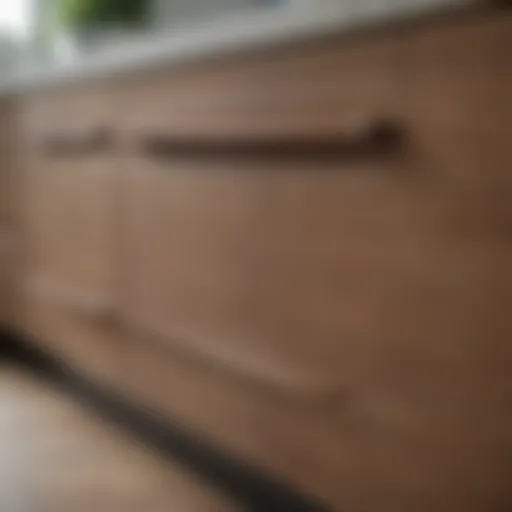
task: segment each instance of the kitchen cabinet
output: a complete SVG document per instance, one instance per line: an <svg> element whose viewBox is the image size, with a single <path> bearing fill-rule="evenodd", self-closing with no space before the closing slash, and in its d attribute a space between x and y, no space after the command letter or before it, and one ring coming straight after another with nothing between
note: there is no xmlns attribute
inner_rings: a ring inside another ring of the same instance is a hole
<svg viewBox="0 0 512 512"><path fill-rule="evenodd" d="M20 100L20 204L24 333L81 374L168 422L177 422L204 440L338 510L483 511L509 503L507 466L511 453L510 375L511 227L509 134L512 63L506 52L512 36L510 11L492 9L324 38L205 61L183 62L168 69L28 91Z"/></svg>
<svg viewBox="0 0 512 512"><path fill-rule="evenodd" d="M507 199L510 159L506 150L510 64L503 49L510 32L510 17L499 15L429 23L414 28L315 44L254 57L148 76L133 85L131 106L123 122L131 150L123 181L126 212L122 228L125 263L130 270L121 307L124 322L135 335L132 372L146 354L147 376L132 383L131 394L170 418L177 417L207 437L320 496L339 509L485 510L488 494L507 496L503 454L510 452L510 413L501 405L512 385L502 364L510 359L508 306L512 289L507 268L511 254L507 231L511 214ZM460 477L480 483L472 492L460 483ZM302 424L292 437L282 425ZM192 379L176 397L172 391L188 378ZM475 468L471 459L487 460ZM230 379L238 397L228 391ZM310 471L298 468L310 461Z"/></svg>
<svg viewBox="0 0 512 512"><path fill-rule="evenodd" d="M282 52L269 61L261 58L219 64L204 71L202 67L152 76L132 88L131 107L122 123L132 148L123 173L126 210L123 223L125 261L131 270L122 309L128 321L234 372L249 375L263 386L273 387L278 392L321 400L344 387L351 364L350 334L343 313L350 314L351 291L341 283L344 271L355 287L356 274L347 261L372 243L372 233L362 233L358 240L349 237L373 214L367 210L374 200L396 201L400 192L400 127L392 112L400 96L400 63L404 49L398 38L382 37L375 41L358 40L345 49L324 42L297 52ZM333 287L332 279L340 279L340 288ZM343 348L337 342L344 337Z"/></svg>

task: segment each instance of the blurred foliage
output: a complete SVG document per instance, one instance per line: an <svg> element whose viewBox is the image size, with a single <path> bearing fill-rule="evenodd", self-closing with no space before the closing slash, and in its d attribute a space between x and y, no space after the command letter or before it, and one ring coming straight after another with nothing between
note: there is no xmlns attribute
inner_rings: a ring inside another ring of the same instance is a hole
<svg viewBox="0 0 512 512"><path fill-rule="evenodd" d="M147 0L60 0L60 20L67 26L78 26L115 25L139 25L143 24L148 20L150 2Z"/></svg>

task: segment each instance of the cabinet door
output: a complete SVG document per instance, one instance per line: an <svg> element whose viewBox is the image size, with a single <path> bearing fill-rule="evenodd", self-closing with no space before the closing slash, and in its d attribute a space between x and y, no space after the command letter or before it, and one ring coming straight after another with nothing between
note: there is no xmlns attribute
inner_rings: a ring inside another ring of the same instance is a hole
<svg viewBox="0 0 512 512"><path fill-rule="evenodd" d="M195 104L191 99L193 88L189 86L168 125L166 161L133 159L126 169L127 214L124 229L131 280L124 307L125 318L186 352L203 355L223 369L235 369L273 388L319 398L326 389L337 391L318 409L336 430L328 439L336 458L335 467L324 469L339 482L339 493L333 501L337 509L437 511L507 509L510 499L508 464L511 456L510 369L512 363L510 305L512 301L510 225L512 214L509 198L511 160L509 148L511 61L506 52L510 38L510 14L434 20L394 33L404 53L397 68L360 66L360 70L379 69L379 76L399 76L396 84L383 96L366 81L345 97L344 79L357 81L358 73L344 73L329 83L339 92L329 97L328 90L311 86L319 76L333 77L333 69L343 70L344 47L336 46L339 64L306 73L279 74L282 55L269 60L264 68L248 66L217 74L212 88ZM292 131L290 119L298 120L293 137L303 128L305 112L316 112L311 103L296 103L299 90L324 91L316 106L329 113L326 124L315 118L315 131L330 130L343 119L342 98L353 109L369 105L376 116L390 112L405 129L406 147L390 158L373 154L347 159L300 159L248 158L223 152L230 137L237 142L279 137ZM200 416L184 398L162 397L158 406L193 421ZM227 80L230 95L210 109L206 124L200 122L201 109L219 93L221 81ZM223 113L228 117L220 136L206 133ZM205 158L205 141L214 146L215 159ZM187 124L186 144L180 138L178 121ZM284 90L289 87L281 104L271 92ZM256 102L251 94L251 82L260 86ZM200 142L195 157L191 149L193 139ZM308 448L315 452L318 440L311 438ZM367 44L379 46L378 36ZM272 451L270 441L260 449ZM357 55L355 42L349 53Z"/></svg>
<svg viewBox="0 0 512 512"><path fill-rule="evenodd" d="M107 301L110 297L112 285L112 236L113 160L108 158L87 157L69 158L37 158L32 160L27 171L26 190L27 207L29 215L28 233L29 241L28 263L30 276L68 288L79 293Z"/></svg>
<svg viewBox="0 0 512 512"><path fill-rule="evenodd" d="M127 160L123 174L126 207L123 224L128 283L124 307L125 319L229 372L235 373L275 392L315 399L336 394L350 367L349 336L331 326L340 309L350 305L350 290L342 283L335 285L331 273L344 268L339 256L356 250L342 227L363 210L372 202L372 193L386 196L397 182L397 162L368 141L398 100L400 45L386 35L373 39L344 42L336 40L254 58L153 76L135 87L126 126L134 140L133 150L143 149ZM344 350L338 345L343 336Z"/></svg>
<svg viewBox="0 0 512 512"><path fill-rule="evenodd" d="M111 311L114 273L113 250L115 165L109 133L105 131L111 110L109 106L109 89L104 85L105 89L88 91L80 90L63 90L27 98L24 108L25 135L24 176L23 183L24 225L26 233L25 278L26 327L36 339L44 343L67 363L97 376L104 377L115 370L115 339L106 327L105 320Z"/></svg>
<svg viewBox="0 0 512 512"><path fill-rule="evenodd" d="M114 372L115 362L114 343L104 331L105 320L111 311L113 284L113 160L101 157L67 158L38 158L33 160L27 170L26 185L27 223L26 294L30 326L35 337L48 344L67 362L91 373L107 374L108 367Z"/></svg>
<svg viewBox="0 0 512 512"><path fill-rule="evenodd" d="M112 154L113 144L110 131L111 91L106 84L101 83L89 89L58 88L28 96L23 105L23 145L25 176L24 183L24 201L27 217L29 275L54 282L59 286L65 286L86 294L102 296L111 292L111 244L114 162Z"/></svg>

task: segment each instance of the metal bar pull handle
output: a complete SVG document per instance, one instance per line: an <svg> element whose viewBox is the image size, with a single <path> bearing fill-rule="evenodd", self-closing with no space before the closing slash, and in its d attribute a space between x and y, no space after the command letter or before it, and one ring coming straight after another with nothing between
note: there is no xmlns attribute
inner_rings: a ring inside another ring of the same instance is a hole
<svg viewBox="0 0 512 512"><path fill-rule="evenodd" d="M210 158L214 157L272 158L294 159L315 158L337 158L378 155L397 150L403 141L403 132L397 124L383 119L369 122L357 123L344 130L332 131L325 133L274 133L253 135L249 134L227 136L221 135L194 135L184 136L177 134L153 134L143 138L141 142L141 152L152 158L163 159L175 156L180 157Z"/></svg>

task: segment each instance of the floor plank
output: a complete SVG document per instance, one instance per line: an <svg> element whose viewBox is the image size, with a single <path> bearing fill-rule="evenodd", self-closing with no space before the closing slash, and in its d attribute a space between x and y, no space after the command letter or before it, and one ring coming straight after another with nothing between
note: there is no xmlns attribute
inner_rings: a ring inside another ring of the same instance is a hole
<svg viewBox="0 0 512 512"><path fill-rule="evenodd" d="M35 377L14 367L0 366L0 510L12 512L195 512L240 512L240 508L220 491L203 482L178 464L174 466L131 438L124 436L115 426L106 423L62 393L57 392Z"/></svg>

